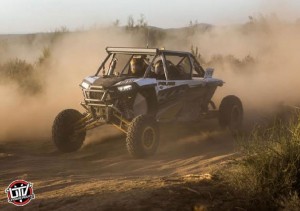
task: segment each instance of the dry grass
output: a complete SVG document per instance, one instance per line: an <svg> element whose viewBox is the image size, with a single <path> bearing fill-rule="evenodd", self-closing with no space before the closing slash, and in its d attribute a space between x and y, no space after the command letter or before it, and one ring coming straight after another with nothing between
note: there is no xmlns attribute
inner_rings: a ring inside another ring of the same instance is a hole
<svg viewBox="0 0 300 211"><path fill-rule="evenodd" d="M42 91L43 87L39 77L39 74L37 70L34 65L28 63L24 60L16 59L12 59L14 60L10 60L2 65L0 65L0 69L1 81L2 84L6 84L15 83L17 86L19 91L23 94L30 94L28 95L36 94L40 93Z"/></svg>
<svg viewBox="0 0 300 211"><path fill-rule="evenodd" d="M300 188L300 115L296 113L296 117L290 119L288 123L278 120L274 121L274 124L266 128L256 128L250 136L251 137L243 138L239 141L239 144L243 159L237 161L222 175L231 188L242 195L249 207L256 207L272 209L273 208L284 208L288 209L300 205L298 195Z"/></svg>

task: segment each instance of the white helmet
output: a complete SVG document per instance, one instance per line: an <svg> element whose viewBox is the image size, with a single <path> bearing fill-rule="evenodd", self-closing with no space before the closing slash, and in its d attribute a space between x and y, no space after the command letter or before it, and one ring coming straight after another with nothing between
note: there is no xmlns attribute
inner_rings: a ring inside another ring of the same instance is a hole
<svg viewBox="0 0 300 211"><path fill-rule="evenodd" d="M157 75L161 75L165 73L164 72L163 64L162 60L158 60L155 64L154 66L155 70L155 74Z"/></svg>

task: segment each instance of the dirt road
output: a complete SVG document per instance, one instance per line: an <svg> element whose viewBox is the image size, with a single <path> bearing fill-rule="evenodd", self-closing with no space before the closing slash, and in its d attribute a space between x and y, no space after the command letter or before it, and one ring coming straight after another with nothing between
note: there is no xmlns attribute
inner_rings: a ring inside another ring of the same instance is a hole
<svg viewBox="0 0 300 211"><path fill-rule="evenodd" d="M5 188L15 179L24 179L33 183L36 198L23 208L25 209L52 210L140 210L191 210L195 208L219 208L225 204L220 200L225 193L218 189L211 178L210 174L215 168L219 168L223 161L230 159L234 154L234 140L228 132L213 130L217 126L216 122L212 121L205 125L182 126L161 126L161 143L158 153L153 157L146 159L134 159L129 156L125 148L124 135L117 132L112 126L108 126L90 131L84 147L77 152L68 154L59 153L55 148L49 138L42 140L16 140L2 141L0 145L0 163L1 168L0 175L0 205L1 209L13 210L19 208L7 203L7 198L4 192Z"/></svg>

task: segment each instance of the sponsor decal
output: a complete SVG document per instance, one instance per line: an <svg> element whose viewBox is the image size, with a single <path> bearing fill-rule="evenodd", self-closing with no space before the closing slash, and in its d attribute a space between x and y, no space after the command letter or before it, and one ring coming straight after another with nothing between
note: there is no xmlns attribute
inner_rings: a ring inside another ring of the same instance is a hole
<svg viewBox="0 0 300 211"><path fill-rule="evenodd" d="M31 200L35 198L35 196L33 192L33 183L28 182L24 180L15 180L9 185L5 191L6 195L7 193L8 202L13 204L16 206L24 206L28 204Z"/></svg>

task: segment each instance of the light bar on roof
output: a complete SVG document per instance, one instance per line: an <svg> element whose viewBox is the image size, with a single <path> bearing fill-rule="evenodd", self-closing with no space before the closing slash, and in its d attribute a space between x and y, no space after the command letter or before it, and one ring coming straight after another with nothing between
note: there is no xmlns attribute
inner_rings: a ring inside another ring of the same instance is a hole
<svg viewBox="0 0 300 211"><path fill-rule="evenodd" d="M133 54L156 54L158 51L158 49L154 48L135 48L119 47L107 47L106 50L108 53L116 53Z"/></svg>

